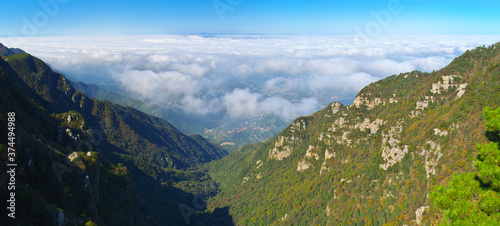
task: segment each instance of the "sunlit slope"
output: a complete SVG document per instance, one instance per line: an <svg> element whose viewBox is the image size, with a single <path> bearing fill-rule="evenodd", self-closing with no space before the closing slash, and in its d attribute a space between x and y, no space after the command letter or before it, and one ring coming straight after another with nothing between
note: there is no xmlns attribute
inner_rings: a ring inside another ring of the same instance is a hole
<svg viewBox="0 0 500 226"><path fill-rule="evenodd" d="M453 172L466 172L471 170L476 151L475 145L486 141L481 113L485 106L498 107L500 103L500 45L496 44L489 47L482 47L466 52L444 68L436 72L426 73L415 71L392 76L368 85L359 92L352 105L344 106L339 103L334 103L311 116L299 118L277 136L262 144L248 146L212 164L211 173L221 185L222 192L209 201L209 208L229 207L235 221L238 225L259 224L333 224L376 224L392 223L397 225L436 221L440 219L440 214L434 207L428 195L435 185L444 184Z"/></svg>

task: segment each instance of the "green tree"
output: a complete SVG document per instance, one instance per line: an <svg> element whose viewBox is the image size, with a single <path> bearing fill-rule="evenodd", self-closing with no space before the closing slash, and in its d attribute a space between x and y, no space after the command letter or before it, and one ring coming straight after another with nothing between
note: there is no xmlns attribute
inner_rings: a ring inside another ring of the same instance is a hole
<svg viewBox="0 0 500 226"><path fill-rule="evenodd" d="M459 224L457 225L469 224L500 225L500 150L499 146L500 142L498 138L500 134L500 108L493 110L488 107L483 110L483 115L485 120L486 134L491 142L477 146L478 152L477 159L474 163L477 172L457 174L453 175L451 181L446 185L439 186L431 193L431 197L436 205L443 210L444 215L446 219L442 224Z"/></svg>

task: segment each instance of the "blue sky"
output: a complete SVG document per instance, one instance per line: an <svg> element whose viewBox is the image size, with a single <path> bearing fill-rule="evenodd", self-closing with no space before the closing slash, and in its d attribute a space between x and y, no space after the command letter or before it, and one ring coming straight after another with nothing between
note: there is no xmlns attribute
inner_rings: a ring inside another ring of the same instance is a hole
<svg viewBox="0 0 500 226"><path fill-rule="evenodd" d="M197 33L248 33L271 34L356 34L361 32L372 34L500 34L500 1L420 0L391 0L377 1L331 0L326 1L316 0L39 0L0 0L2 11L0 15L0 36L28 35L85 35L108 34L174 34Z"/></svg>

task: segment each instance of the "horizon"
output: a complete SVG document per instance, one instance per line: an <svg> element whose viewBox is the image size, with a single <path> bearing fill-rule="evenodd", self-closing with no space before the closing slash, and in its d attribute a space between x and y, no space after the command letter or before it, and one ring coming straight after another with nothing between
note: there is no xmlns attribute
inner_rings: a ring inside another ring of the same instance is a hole
<svg viewBox="0 0 500 226"><path fill-rule="evenodd" d="M238 0L215 0L211 1L197 0L177 0L165 1L159 0L137 1L132 0L124 1L40 0L35 5L32 1L22 0L1 3L8 9L0 17L0 37L25 36L53 36L96 35L187 34L255 34L332 35L350 35L357 34L372 35L389 34L393 35L402 34L436 34L453 35L476 34L500 34L500 16L497 12L500 7L499 1L482 1L478 2L462 1L417 1L407 0L367 1L349 1L345 0L329 1L283 0L252 1Z"/></svg>

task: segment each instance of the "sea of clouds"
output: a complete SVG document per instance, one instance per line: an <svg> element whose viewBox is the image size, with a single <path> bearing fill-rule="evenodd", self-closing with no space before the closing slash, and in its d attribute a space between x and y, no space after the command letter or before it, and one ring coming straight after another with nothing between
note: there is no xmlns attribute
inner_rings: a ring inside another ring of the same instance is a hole
<svg viewBox="0 0 500 226"><path fill-rule="evenodd" d="M76 80L92 83L113 82L134 95L155 103L176 106L188 113L200 115L221 114L236 118L262 114L272 114L288 120L312 113L332 101L352 99L359 90L370 83L393 74L417 70L430 72L442 68L465 51L481 45L489 45L499 41L499 36L372 36L369 41L359 41L353 36L243 35L149 35L145 36L127 36L35 37L23 38L21 42L12 39L0 40L5 46L21 48L51 65L54 69Z"/></svg>

